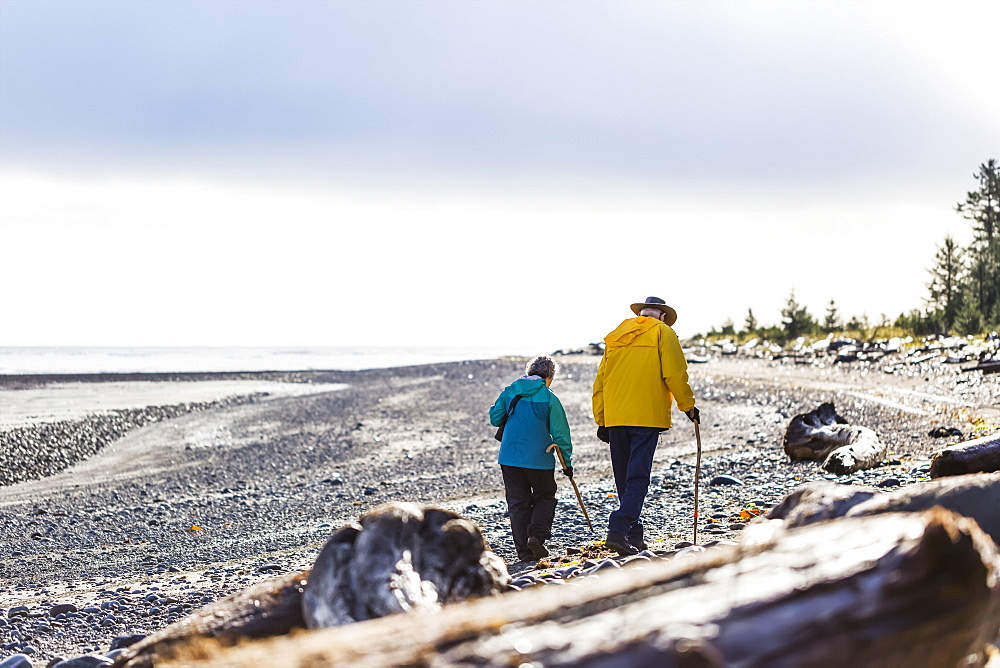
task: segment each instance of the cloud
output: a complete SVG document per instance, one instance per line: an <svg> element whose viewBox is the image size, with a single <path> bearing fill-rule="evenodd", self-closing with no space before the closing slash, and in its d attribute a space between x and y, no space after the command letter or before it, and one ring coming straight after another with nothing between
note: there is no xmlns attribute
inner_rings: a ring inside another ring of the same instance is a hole
<svg viewBox="0 0 1000 668"><path fill-rule="evenodd" d="M538 3L213 3L153 2L10 3L4 7L2 141L6 162L34 165L71 161L92 170L148 168L303 173L399 178L421 173L515 179L527 171L533 179L576 176L589 187L597 179L726 179L762 183L852 178L920 163L920 157L953 156L997 131L982 118L940 96L941 72L929 72L911 45L889 42L875 18L849 4L835 11L812 5L723 3L639 5Z"/></svg>

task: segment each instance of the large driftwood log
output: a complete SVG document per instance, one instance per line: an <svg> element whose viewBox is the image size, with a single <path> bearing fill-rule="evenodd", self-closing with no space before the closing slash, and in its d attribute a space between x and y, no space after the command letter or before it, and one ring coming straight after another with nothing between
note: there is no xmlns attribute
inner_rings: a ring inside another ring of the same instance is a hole
<svg viewBox="0 0 1000 668"><path fill-rule="evenodd" d="M890 493L873 493L872 488L824 482L809 483L798 488L763 517L767 520L783 520L788 527L800 526L837 517L858 517L890 512L907 512L920 511L939 506L973 519L1000 545L1000 472L950 477L912 485ZM745 531L749 537L762 532L769 536L770 530L759 520L750 524Z"/></svg>
<svg viewBox="0 0 1000 668"><path fill-rule="evenodd" d="M887 451L887 446L881 442L874 431L866 427L847 424L846 420L837 414L832 403L823 403L818 408L794 417L787 428L783 441L783 449L792 461L815 461L824 460L823 469L835 474L843 475L874 467L882 461Z"/></svg>
<svg viewBox="0 0 1000 668"><path fill-rule="evenodd" d="M930 476L934 478L980 472L993 472L1000 471L1000 437L992 436L973 440L947 448L936 453L932 459L930 467Z"/></svg>
<svg viewBox="0 0 1000 668"><path fill-rule="evenodd" d="M169 656L176 646L198 637L211 638L221 645L233 644L239 640L287 633L296 628L334 626L401 612L438 610L442 604L502 592L510 578L503 560L488 549L477 526L452 512L410 503L388 503L361 516L359 523L346 526L335 533L321 550L311 570L271 579L214 603L138 642L117 658L114 666L133 668L157 665L161 657Z"/></svg>
<svg viewBox="0 0 1000 668"><path fill-rule="evenodd" d="M435 610L443 604L502 592L509 579L504 561L487 548L477 525L452 512L408 503L388 503L360 517L360 524L343 528L330 539L317 558L303 596L303 612L308 628L336 626L402 612Z"/></svg>
<svg viewBox="0 0 1000 668"><path fill-rule="evenodd" d="M958 665L968 656L981 653L1000 627L1000 565L995 546L972 521L936 508L924 513L891 514L821 523L780 533L769 543L751 547L737 546L693 559L654 562L613 571L577 586L548 586L444 607L438 614L400 615L223 649L207 643L191 647L170 666L239 667L279 664L286 667L419 665L424 666L479 665L613 666L624 665L688 666L755 665L779 666Z"/></svg>

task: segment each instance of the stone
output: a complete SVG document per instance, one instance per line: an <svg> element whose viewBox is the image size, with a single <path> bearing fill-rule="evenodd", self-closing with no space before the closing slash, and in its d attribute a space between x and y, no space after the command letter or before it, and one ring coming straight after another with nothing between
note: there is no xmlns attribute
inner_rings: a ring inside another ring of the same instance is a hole
<svg viewBox="0 0 1000 668"><path fill-rule="evenodd" d="M710 482L710 486L721 485L736 485L740 486L744 485L743 481L735 477L727 475L719 475L712 478Z"/></svg>
<svg viewBox="0 0 1000 668"><path fill-rule="evenodd" d="M76 606L70 603L64 603L62 604L57 604L51 607L48 613L50 616L54 617L60 614L75 612L79 609Z"/></svg>
<svg viewBox="0 0 1000 668"><path fill-rule="evenodd" d="M1 661L0 662L0 668L32 668L32 663L30 659L27 655L19 653L11 656Z"/></svg>
<svg viewBox="0 0 1000 668"><path fill-rule="evenodd" d="M104 666L111 666L114 662L109 658L101 656L86 655L71 659L55 664L54 668L98 668Z"/></svg>

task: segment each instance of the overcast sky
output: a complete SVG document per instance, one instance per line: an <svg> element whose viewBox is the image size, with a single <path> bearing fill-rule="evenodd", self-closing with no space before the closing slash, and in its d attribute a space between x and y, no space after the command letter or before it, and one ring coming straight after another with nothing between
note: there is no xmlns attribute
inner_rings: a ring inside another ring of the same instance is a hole
<svg viewBox="0 0 1000 668"><path fill-rule="evenodd" d="M892 316L921 306L934 251L947 233L967 243L970 224L954 212L982 162L1000 156L1000 89L995 78L998 2L570 2L76 1L0 0L0 345L488 345L543 352L598 340L630 314L628 304L656 294L678 310L677 334L687 337L730 319L741 326L750 307L762 323L775 323L791 291L819 317L833 298L844 315Z"/></svg>

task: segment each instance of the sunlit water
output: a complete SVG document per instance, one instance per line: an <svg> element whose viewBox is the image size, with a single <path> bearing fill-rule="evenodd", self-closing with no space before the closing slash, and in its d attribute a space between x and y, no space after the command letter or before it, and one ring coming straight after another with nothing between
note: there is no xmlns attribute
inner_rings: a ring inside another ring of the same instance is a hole
<svg viewBox="0 0 1000 668"><path fill-rule="evenodd" d="M484 347L336 347L322 348L206 347L202 348L134 347L0 347L0 375L31 374L151 373L328 370L354 370L403 366L529 354L522 350Z"/></svg>

